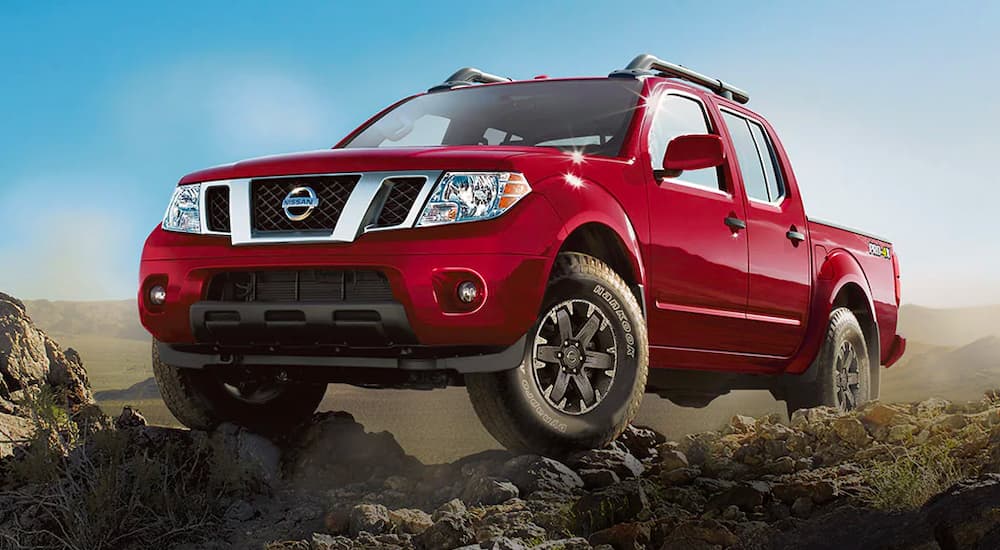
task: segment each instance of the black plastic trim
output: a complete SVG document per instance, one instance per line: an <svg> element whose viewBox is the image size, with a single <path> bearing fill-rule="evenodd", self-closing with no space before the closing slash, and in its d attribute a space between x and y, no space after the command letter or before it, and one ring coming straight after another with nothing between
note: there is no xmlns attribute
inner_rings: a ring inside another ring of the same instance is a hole
<svg viewBox="0 0 1000 550"><path fill-rule="evenodd" d="M527 338L525 334L514 344L504 350L494 353L428 358L352 356L313 356L257 353L239 354L201 353L181 350L171 345L156 341L160 359L166 364L180 368L230 367L234 366L257 367L339 367L379 369L398 369L404 371L455 371L461 374L498 372L517 368L524 360Z"/></svg>
<svg viewBox="0 0 1000 550"><path fill-rule="evenodd" d="M413 344L417 343L403 305L396 302L356 303L262 302L201 301L190 307L190 321L195 340L200 343L243 345L323 344L353 346L387 346Z"/></svg>

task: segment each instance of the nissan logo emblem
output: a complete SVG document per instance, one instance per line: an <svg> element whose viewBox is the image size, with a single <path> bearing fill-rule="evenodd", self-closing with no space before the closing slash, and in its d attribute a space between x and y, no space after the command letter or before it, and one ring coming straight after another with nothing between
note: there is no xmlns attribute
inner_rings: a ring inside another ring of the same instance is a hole
<svg viewBox="0 0 1000 550"><path fill-rule="evenodd" d="M302 221L309 217L314 210L318 207L320 202L315 192L312 188L303 186L292 189L286 196L282 202L282 208L287 218L292 221Z"/></svg>

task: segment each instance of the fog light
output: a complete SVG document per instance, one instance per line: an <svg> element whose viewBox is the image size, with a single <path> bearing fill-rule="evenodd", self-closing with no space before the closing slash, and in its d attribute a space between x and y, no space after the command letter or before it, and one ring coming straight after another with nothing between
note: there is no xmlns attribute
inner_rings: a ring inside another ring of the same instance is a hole
<svg viewBox="0 0 1000 550"><path fill-rule="evenodd" d="M163 287L158 285L151 288L149 292L149 298L151 303L155 305L162 305L165 303L167 295L166 294L166 289Z"/></svg>
<svg viewBox="0 0 1000 550"><path fill-rule="evenodd" d="M470 304L477 300L479 294L479 290L476 284L470 281L466 281L459 284L457 288L458 299L463 303Z"/></svg>

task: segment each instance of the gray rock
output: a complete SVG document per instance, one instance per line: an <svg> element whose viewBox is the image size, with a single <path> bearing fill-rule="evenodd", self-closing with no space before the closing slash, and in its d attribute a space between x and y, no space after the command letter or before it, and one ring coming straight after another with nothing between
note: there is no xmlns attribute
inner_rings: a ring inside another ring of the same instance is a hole
<svg viewBox="0 0 1000 550"><path fill-rule="evenodd" d="M532 547L532 550L590 550L591 546L586 539L579 537L554 540L544 542Z"/></svg>
<svg viewBox="0 0 1000 550"><path fill-rule="evenodd" d="M650 428L629 425L617 440L620 443L633 455L640 460L645 460L657 456L657 446L665 442L666 438L661 434Z"/></svg>
<svg viewBox="0 0 1000 550"><path fill-rule="evenodd" d="M791 514L800 518L807 518L811 515L813 507L813 502L809 497L803 496L795 499L795 500L791 506Z"/></svg>
<svg viewBox="0 0 1000 550"><path fill-rule="evenodd" d="M317 483L332 487L340 487L360 482L366 482L375 477L386 477L386 473L411 479L424 466L415 458L407 454L389 432L369 433L346 412L326 412L316 414L308 424L291 435L287 444L284 463L287 476L293 482L317 490Z"/></svg>
<svg viewBox="0 0 1000 550"><path fill-rule="evenodd" d="M137 410L130 406L124 406L120 415L114 419L114 424L117 429L123 429L143 427L147 425L147 422L144 416Z"/></svg>
<svg viewBox="0 0 1000 550"><path fill-rule="evenodd" d="M460 499L453 499L441 505L432 515L432 520L436 522L444 516L448 514L458 515L462 515L466 513L467 509L466 505Z"/></svg>
<svg viewBox="0 0 1000 550"><path fill-rule="evenodd" d="M702 470L697 466L680 468L662 472L659 476L660 482L665 486L684 485L690 483L702 475Z"/></svg>
<svg viewBox="0 0 1000 550"><path fill-rule="evenodd" d="M341 536L332 536L327 534L317 533L313 533L309 543L310 550L350 550L353 546L351 539Z"/></svg>
<svg viewBox="0 0 1000 550"><path fill-rule="evenodd" d="M571 493L583 487L583 481L577 474L565 465L557 461L544 457L533 455L524 455L510 460L503 465L503 477L512 481L519 490L522 496L527 496L537 491L567 494Z"/></svg>
<svg viewBox="0 0 1000 550"><path fill-rule="evenodd" d="M589 451L572 456L568 462L569 466L575 470L610 470L614 472L622 479L641 476L644 470L642 463L630 453L617 449L601 449Z"/></svg>
<svg viewBox="0 0 1000 550"><path fill-rule="evenodd" d="M667 472L678 469L690 467L688 459L684 453L678 450L661 450L660 463L662 472Z"/></svg>
<svg viewBox="0 0 1000 550"><path fill-rule="evenodd" d="M466 485L461 494L461 500L468 504L475 505L490 505L499 504L519 496L519 489L511 482L492 477L473 477Z"/></svg>
<svg viewBox="0 0 1000 550"><path fill-rule="evenodd" d="M773 495L778 499L786 503L790 504L800 497L809 497L814 503L822 504L831 500L836 496L836 484L832 481L823 479L821 480L794 480L775 484L772 489Z"/></svg>
<svg viewBox="0 0 1000 550"><path fill-rule="evenodd" d="M446 514L422 533L412 538L412 542L416 548L424 550L433 550L457 548L471 544L475 541L470 520L463 515Z"/></svg>
<svg viewBox="0 0 1000 550"><path fill-rule="evenodd" d="M281 475L281 464L282 452L280 448L267 438L230 423L221 424L211 435L214 441L229 452L233 458L239 461L240 465L246 468L251 475L269 483L277 481Z"/></svg>
<svg viewBox="0 0 1000 550"><path fill-rule="evenodd" d="M584 469L577 472L583 481L586 489L597 489L606 487L618 483L620 480L619 476L613 471L609 470L598 470Z"/></svg>
<svg viewBox="0 0 1000 550"><path fill-rule="evenodd" d="M770 489L766 483L760 482L754 484L742 483L719 493L710 498L706 505L706 509L721 510L729 506L734 506L746 512L751 512L757 507L763 505L765 499L770 493Z"/></svg>
<svg viewBox="0 0 1000 550"><path fill-rule="evenodd" d="M458 550L528 550L528 547L524 545L522 541L506 537L501 537L477 544L473 544L459 548Z"/></svg>
<svg viewBox="0 0 1000 550"><path fill-rule="evenodd" d="M934 526L934 532L940 545L946 549L957 548L1000 548L1000 513L997 513L997 504L1000 500L1000 474L986 474L976 478L962 481L932 499L925 505L923 510L927 523Z"/></svg>
<svg viewBox="0 0 1000 550"><path fill-rule="evenodd" d="M585 495L576 501L572 508L572 516L575 520L578 531L584 533L593 533L610 527L616 524L631 521L648 512L649 502L641 480L637 479L630 479L595 493Z"/></svg>
<svg viewBox="0 0 1000 550"><path fill-rule="evenodd" d="M237 500L227 508L225 515L225 519L229 521L242 522L247 521L253 517L256 513L256 511L250 503L244 500Z"/></svg>
<svg viewBox="0 0 1000 550"><path fill-rule="evenodd" d="M16 403L34 394L39 389L48 387L56 397L56 405L66 410L81 428L88 428L83 422L104 425L108 420L96 407L82 360L77 352L71 349L62 350L60 346L34 325L28 316L23 303L7 294L0 293L0 410L0 440L19 440L23 439L29 413ZM0 444L0 458L11 454L16 446L7 441ZM80 413L87 410L91 411L85 415Z"/></svg>
<svg viewBox="0 0 1000 550"><path fill-rule="evenodd" d="M387 512L389 520L398 532L409 534L420 534L432 525L433 521L430 515L421 510L413 509L400 509Z"/></svg>
<svg viewBox="0 0 1000 550"><path fill-rule="evenodd" d="M616 550L643 550L650 543L651 537L650 525L646 523L622 523L593 533L588 539L589 543L595 546L606 545L610 546Z"/></svg>
<svg viewBox="0 0 1000 550"><path fill-rule="evenodd" d="M353 507L350 517L349 531L352 536L357 537L361 532L365 532L375 535L383 534L389 532L392 526L389 515L389 511L385 506L377 504L361 504Z"/></svg>
<svg viewBox="0 0 1000 550"><path fill-rule="evenodd" d="M686 547L695 548L703 547L697 543L702 543L714 546L727 548L736 545L739 539L724 525L712 519L702 518L682 521L671 533L667 540L671 544L670 548L682 548ZM684 546L685 542L690 546ZM664 548L668 548L665 544Z"/></svg>

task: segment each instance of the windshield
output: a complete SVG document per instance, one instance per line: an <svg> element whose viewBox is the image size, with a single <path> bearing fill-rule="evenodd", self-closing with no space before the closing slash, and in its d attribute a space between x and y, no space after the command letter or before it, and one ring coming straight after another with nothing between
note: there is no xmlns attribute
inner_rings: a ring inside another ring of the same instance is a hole
<svg viewBox="0 0 1000 550"><path fill-rule="evenodd" d="M543 81L487 86L472 86L418 96L400 105L367 127L346 144L344 148L453 146L460 145L521 146L538 146L580 151L587 154L617 157L639 98L641 83L631 79Z"/></svg>

